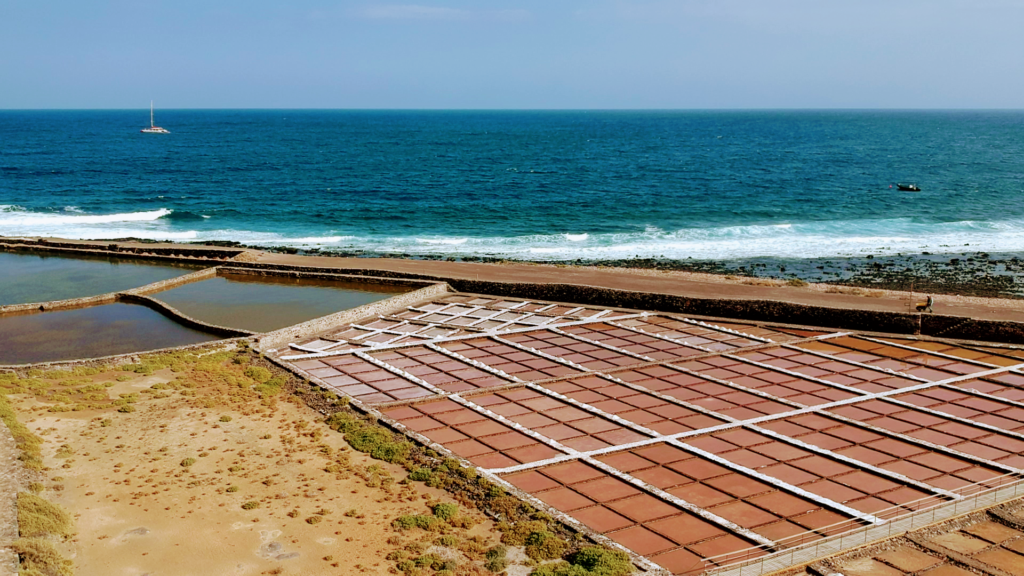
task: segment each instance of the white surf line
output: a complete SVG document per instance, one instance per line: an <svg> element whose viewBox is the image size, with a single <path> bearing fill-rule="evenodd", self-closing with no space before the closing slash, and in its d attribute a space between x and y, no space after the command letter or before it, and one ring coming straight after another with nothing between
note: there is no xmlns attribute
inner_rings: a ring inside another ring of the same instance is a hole
<svg viewBox="0 0 1024 576"><path fill-rule="evenodd" d="M897 376L926 383L926 379L908 374L851 360L841 358L825 353L800 347L799 344L793 345L787 343L779 345L781 347L825 358L832 361L843 363L874 371ZM884 359L899 361L898 359L886 357L878 357ZM870 354L865 352L854 350L849 351ZM948 372L944 370L931 368L941 372ZM879 355L871 354L875 356Z"/></svg>
<svg viewBox="0 0 1024 576"><path fill-rule="evenodd" d="M930 485L924 482L915 480L899 473L890 471L873 465L800 440L796 438L778 433L771 430L754 425L744 426L751 430L783 442L823 456L827 458L839 461L861 469L867 470L877 475L939 495L955 500L963 498L962 496L941 488Z"/></svg>
<svg viewBox="0 0 1024 576"><path fill-rule="evenodd" d="M915 352L924 355L929 355L948 359L967 364L971 364L988 369L999 365L984 362L977 360L968 359L944 353L887 341L863 335L853 335L854 338ZM908 361L908 363L915 364L919 364L917 362ZM921 366L931 367L928 363ZM846 348L845 346L839 345L838 346Z"/></svg>
<svg viewBox="0 0 1024 576"><path fill-rule="evenodd" d="M655 359L636 353L594 340L590 339L564 331L557 327L550 327L548 330L582 343L592 344L601 348L641 360L645 362L658 362Z"/></svg>
<svg viewBox="0 0 1024 576"><path fill-rule="evenodd" d="M324 357L339 356L349 354L349 351L339 351L335 352L324 352L311 354L284 356L279 357L283 360L290 360L313 359ZM476 332L444 339L443 342L454 342L478 338L494 337L490 332ZM551 326L525 326L523 327L510 330L500 333L501 335L516 334L549 328ZM591 320L580 320L578 321L566 322L562 324L558 324L559 327L565 327L589 324L595 322ZM398 344L386 347L379 348L376 350L406 347L418 345L417 344ZM641 316L638 314L630 316L622 317L627 319Z"/></svg>
<svg viewBox="0 0 1024 576"><path fill-rule="evenodd" d="M748 529L738 525L704 508L699 507L691 503L617 469L592 458L582 457L580 460L638 488L662 500L670 503L731 532L751 541L773 550L778 549L775 542Z"/></svg>
<svg viewBox="0 0 1024 576"><path fill-rule="evenodd" d="M978 422L949 413L929 408L923 407L895 398L888 397L880 399L884 402L890 403L901 406L909 410L921 412L945 419L954 421L971 427L978 428L997 434L1009 436L1020 440L1024 440L1024 433L1014 431L1001 428L982 422Z"/></svg>
<svg viewBox="0 0 1024 576"><path fill-rule="evenodd" d="M835 419L852 426L861 428L911 444L926 448L984 466L1001 470L1010 474L1021 475L1022 470L1017 468L963 452L944 446L939 445L904 434L896 432L865 422L849 418L840 414L822 411L821 415L830 418Z"/></svg>
<svg viewBox="0 0 1024 576"><path fill-rule="evenodd" d="M928 443L833 413L825 411L833 408L907 392L935 387L941 383L953 382L965 379L973 379L977 375L953 377L945 381L921 383L915 386L855 397L834 402L771 415L767 415L740 421L736 420L718 425L635 442L586 452L585 455L592 456L632 449L659 443L664 441L711 434L740 427L789 418L805 414L816 413L871 430L882 435L901 439L911 443L932 448L938 448ZM944 452L976 462L994 465L1009 472L1019 473L1019 470L952 450L942 448ZM1023 364L1000 368L989 371L984 375L992 375L1023 367ZM525 469L525 465L519 465L516 469ZM724 419L720 414L715 416Z"/></svg>
<svg viewBox="0 0 1024 576"><path fill-rule="evenodd" d="M872 524L881 524L887 521L840 503L805 490L774 477L763 474L714 454L677 440L669 440L669 444L734 471L756 479L784 491L814 502L822 506L842 513Z"/></svg>

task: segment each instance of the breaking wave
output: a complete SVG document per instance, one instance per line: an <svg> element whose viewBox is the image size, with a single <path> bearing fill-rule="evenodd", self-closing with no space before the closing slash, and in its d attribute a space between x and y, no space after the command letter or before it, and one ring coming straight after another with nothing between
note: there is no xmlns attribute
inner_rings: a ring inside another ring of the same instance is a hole
<svg viewBox="0 0 1024 576"><path fill-rule="evenodd" d="M352 230L293 231L283 230L246 230L217 224L218 218L186 213L175 217L170 209L97 215L67 209L50 212L34 212L15 205L0 206L0 236L43 236L80 239L138 238L177 241L231 240L253 245L284 245L387 254L493 257L542 261L647 258L722 260L758 257L806 258L895 254L947 253L971 251L1012 252L1024 251L1024 220L990 221L923 222L907 218L893 219L805 222L665 230L652 226L632 232L606 233L569 232L514 236L469 237L462 235L412 235L408 236L364 235Z"/></svg>

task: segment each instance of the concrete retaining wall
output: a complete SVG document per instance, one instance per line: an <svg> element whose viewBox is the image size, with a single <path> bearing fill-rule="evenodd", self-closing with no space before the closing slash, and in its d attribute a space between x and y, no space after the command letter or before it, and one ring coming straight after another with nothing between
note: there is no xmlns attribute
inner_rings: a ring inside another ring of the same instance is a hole
<svg viewBox="0 0 1024 576"><path fill-rule="evenodd" d="M446 283L437 283L421 289L312 320L300 324L264 334L258 341L258 348L262 351L266 352L315 335L327 330L367 317L392 314L419 302L443 296L451 291Z"/></svg>
<svg viewBox="0 0 1024 576"><path fill-rule="evenodd" d="M346 274L335 271L329 273L319 269L311 271L299 270L279 270L271 268L253 268L248 265L243 266L231 265L218 266L218 275L230 274L260 276L269 277L273 276L300 279L311 279L352 282L381 285L400 286L406 286L412 288L420 288L430 286L437 282L433 281L399 278Z"/></svg>
<svg viewBox="0 0 1024 576"><path fill-rule="evenodd" d="M192 352L225 350L235 348L239 342L246 341L250 337L240 337L229 339L212 341L182 346L165 348L101 357L15 365L0 365L0 373L7 372L13 372L22 377L26 376L25 371L36 368L44 370L55 369L70 369L80 366L117 366L128 364L137 363L141 356L162 353L188 351Z"/></svg>
<svg viewBox="0 0 1024 576"><path fill-rule="evenodd" d="M242 254L245 250L215 249L201 247L193 248L174 248L151 246L124 246L116 243L106 244L83 244L57 241L8 238L4 238L0 244L0 250L34 252L44 252L70 254L86 254L158 260L188 261L192 260L207 261L225 261Z"/></svg>
<svg viewBox="0 0 1024 576"><path fill-rule="evenodd" d="M129 302L146 306L170 318L179 324L222 337L228 338L250 336L258 333L250 331L207 323L193 318L181 312L175 308L161 301L145 295L123 293L118 295L118 301Z"/></svg>

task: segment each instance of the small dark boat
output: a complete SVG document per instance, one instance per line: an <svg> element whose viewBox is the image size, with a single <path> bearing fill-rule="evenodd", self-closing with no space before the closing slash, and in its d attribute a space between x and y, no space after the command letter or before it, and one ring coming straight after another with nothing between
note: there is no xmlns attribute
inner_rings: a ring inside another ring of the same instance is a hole
<svg viewBox="0 0 1024 576"><path fill-rule="evenodd" d="M918 192L922 190L915 184L908 184L898 183L897 186L898 190L903 191Z"/></svg>

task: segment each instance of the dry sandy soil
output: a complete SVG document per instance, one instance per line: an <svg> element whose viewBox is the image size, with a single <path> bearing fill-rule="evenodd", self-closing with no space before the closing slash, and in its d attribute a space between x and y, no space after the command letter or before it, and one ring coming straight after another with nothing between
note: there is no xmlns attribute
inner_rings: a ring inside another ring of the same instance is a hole
<svg viewBox="0 0 1024 576"><path fill-rule="evenodd" d="M26 394L10 395L30 430L46 439L42 450L50 479L43 496L66 507L76 518L78 534L67 548L79 576L307 574L314 575L385 574L396 564L384 558L392 551L417 540L430 550L462 561L461 554L451 549L428 548L439 535L417 530L398 535L391 527L392 520L401 514L429 514L430 503L453 500L443 492L418 484L394 484L407 475L399 466L378 462L348 448L341 435L318 423L314 412L280 394L280 401L255 401L212 408L197 406L197 397L166 389L153 394L149 387L174 380L177 375L164 368L149 375L136 375L107 389L110 398L139 392L134 413L120 413L113 408L54 413L47 411L51 404ZM478 536L488 547L498 543L492 524L481 517L476 527L458 532L459 538ZM110 381L124 371L90 376L93 382ZM346 465L327 473L325 467L347 461ZM242 504L257 501L258 507L246 511ZM201 399L204 388L195 391Z"/></svg>

